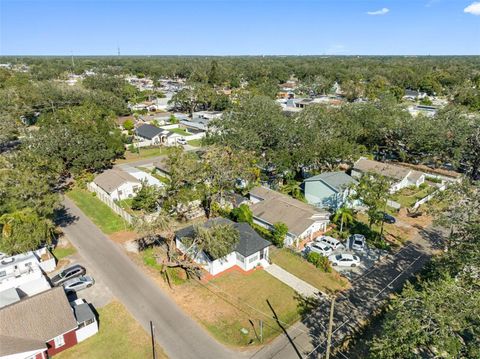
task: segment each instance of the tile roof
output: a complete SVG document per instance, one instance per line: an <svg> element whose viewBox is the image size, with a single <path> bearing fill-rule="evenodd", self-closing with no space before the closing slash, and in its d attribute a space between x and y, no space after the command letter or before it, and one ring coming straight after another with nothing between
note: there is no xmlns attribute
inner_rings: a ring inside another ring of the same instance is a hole
<svg viewBox="0 0 480 359"><path fill-rule="evenodd" d="M262 199L263 200L252 205L251 208L254 216L272 225L278 222L281 222L287 225L289 232L297 236L302 234L314 223L321 221L329 221L329 212L322 210L283 194L263 187L254 187L249 194Z"/></svg>
<svg viewBox="0 0 480 359"><path fill-rule="evenodd" d="M137 179L128 173L116 168L114 168L105 171L99 175L94 179L94 183L96 184L108 193L112 193L116 189L124 183L131 182L140 184L141 182Z"/></svg>
<svg viewBox="0 0 480 359"><path fill-rule="evenodd" d="M321 181L334 189L338 192L346 188L351 184L358 183L355 179L343 172L325 172L315 176L305 179L304 182L308 182Z"/></svg>
<svg viewBox="0 0 480 359"><path fill-rule="evenodd" d="M71 331L77 328L77 323L74 314L62 287L57 287L30 297L0 309L0 356L44 348L47 342L60 335Z"/></svg>
<svg viewBox="0 0 480 359"><path fill-rule="evenodd" d="M245 257L247 257L271 245L271 243L259 236L257 232L247 223L237 223L225 218L213 218L204 223L203 225L208 228L216 224L230 224L239 231L239 240L234 250ZM176 232L176 235L179 239L193 236L194 232L194 226L188 226ZM205 253L212 260L216 260L209 253Z"/></svg>

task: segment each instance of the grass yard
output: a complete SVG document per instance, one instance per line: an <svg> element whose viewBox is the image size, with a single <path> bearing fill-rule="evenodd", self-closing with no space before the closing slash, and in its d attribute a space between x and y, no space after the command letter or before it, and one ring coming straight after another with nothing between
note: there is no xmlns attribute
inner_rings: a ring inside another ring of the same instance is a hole
<svg viewBox="0 0 480 359"><path fill-rule="evenodd" d="M193 140L187 141L188 145L195 147L201 147L202 145L202 139L195 139Z"/></svg>
<svg viewBox="0 0 480 359"><path fill-rule="evenodd" d="M162 266L157 263L156 256L162 256L162 253L159 247L153 247L145 250L141 252L143 263L147 266L151 268L160 272L162 270ZM182 269L178 268L167 268L166 271L172 284L179 285L185 283L186 279L185 273Z"/></svg>
<svg viewBox="0 0 480 359"><path fill-rule="evenodd" d="M86 190L76 188L68 192L67 196L74 201L77 206L106 234L111 234L118 231L126 230L129 226L121 217L116 214L105 204L90 192Z"/></svg>
<svg viewBox="0 0 480 359"><path fill-rule="evenodd" d="M99 332L92 337L61 353L55 355L55 358L62 359L76 359L81 358L96 359L119 358L142 359L151 357L152 349L149 335L132 317L121 303L115 301L102 308L98 309L99 315ZM157 344L157 358L163 359L168 357Z"/></svg>
<svg viewBox="0 0 480 359"><path fill-rule="evenodd" d="M408 208L412 207L417 201L425 197L430 194L436 190L436 188L431 186L427 186L423 188L416 188L408 187L401 190L397 192L392 196L392 200L398 202L403 207Z"/></svg>
<svg viewBox="0 0 480 359"><path fill-rule="evenodd" d="M119 159L115 162L120 163L125 163L134 161L146 158L159 156L168 154L167 153L167 148L163 147L146 147L142 148L139 148L139 153L133 153L128 150L125 153L125 158L123 159Z"/></svg>
<svg viewBox="0 0 480 359"><path fill-rule="evenodd" d="M174 129L169 129L168 131L184 136L191 136L192 134L187 132L185 129L179 128L172 128Z"/></svg>
<svg viewBox="0 0 480 359"><path fill-rule="evenodd" d="M76 248L74 247L69 243L68 246L57 246L52 252L56 259L59 261L64 258L73 254L76 253Z"/></svg>
<svg viewBox="0 0 480 359"><path fill-rule="evenodd" d="M283 332L273 317L273 312L266 300L268 300L279 319L287 324L282 325L287 327L300 319L298 306L299 302L297 295L292 289L276 279L263 270L257 270L248 274L235 271L224 274L206 284L190 281L175 289L175 296L182 307L206 327L215 338L226 345L237 346L245 346L251 344L259 344L258 332L260 319L264 320L263 337L265 343ZM242 328L247 330L247 334L241 333Z"/></svg>
<svg viewBox="0 0 480 359"><path fill-rule="evenodd" d="M288 249L285 248L281 249L275 249L271 250L270 255L271 261L289 272L320 290L326 292L338 291L348 287L348 281L341 277L337 272L333 271L330 273L323 272L312 264L308 262L298 254Z"/></svg>

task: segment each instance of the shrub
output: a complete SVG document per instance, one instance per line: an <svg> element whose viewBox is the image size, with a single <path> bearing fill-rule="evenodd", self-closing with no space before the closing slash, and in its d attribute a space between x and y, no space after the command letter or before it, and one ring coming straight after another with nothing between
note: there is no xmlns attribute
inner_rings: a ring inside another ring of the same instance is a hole
<svg viewBox="0 0 480 359"><path fill-rule="evenodd" d="M278 248L282 248L284 245L285 238L288 232L288 227L283 223L279 222L274 224L272 232L272 240L273 244L277 246Z"/></svg>
<svg viewBox="0 0 480 359"><path fill-rule="evenodd" d="M254 230L263 238L269 241L272 241L272 236L271 232L267 229L255 223L252 223L251 225Z"/></svg>
<svg viewBox="0 0 480 359"><path fill-rule="evenodd" d="M428 187L428 184L427 183L423 183L419 185L419 189L423 189L422 190Z"/></svg>
<svg viewBox="0 0 480 359"><path fill-rule="evenodd" d="M245 204L243 204L238 207L233 209L230 214L232 219L237 222L243 222L247 223L251 225L253 222L253 215L251 209Z"/></svg>
<svg viewBox="0 0 480 359"><path fill-rule="evenodd" d="M307 261L313 264L319 269L324 272L330 273L332 271L330 262L327 257L321 255L315 252L309 252L307 256Z"/></svg>

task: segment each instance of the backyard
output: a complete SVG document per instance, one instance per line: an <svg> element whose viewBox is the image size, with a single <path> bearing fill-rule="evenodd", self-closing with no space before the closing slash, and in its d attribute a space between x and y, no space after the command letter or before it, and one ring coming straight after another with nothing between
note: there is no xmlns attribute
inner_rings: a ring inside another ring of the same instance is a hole
<svg viewBox="0 0 480 359"><path fill-rule="evenodd" d="M411 208L417 201L427 196L435 191L436 187L423 184L419 187L408 187L404 188L392 195L392 200L399 203L403 207L407 208Z"/></svg>
<svg viewBox="0 0 480 359"><path fill-rule="evenodd" d="M169 129L168 131L184 136L191 136L192 134L188 132L184 129L180 128L171 128L173 129Z"/></svg>
<svg viewBox="0 0 480 359"><path fill-rule="evenodd" d="M289 249L284 248L282 249L275 248L270 251L270 259L274 263L323 292L334 292L348 288L348 281L340 276L335 270L330 273L323 272L312 264L308 262L298 254Z"/></svg>
<svg viewBox="0 0 480 359"><path fill-rule="evenodd" d="M202 139L195 139L193 140L187 141L188 145L195 147L201 147L202 145Z"/></svg>
<svg viewBox="0 0 480 359"><path fill-rule="evenodd" d="M115 301L102 308L98 309L99 319L99 332L92 337L61 353L55 355L55 358L62 359L93 358L116 358L143 359L151 356L152 349L150 337L140 325L132 317L121 303ZM157 358L161 359L168 358L157 344Z"/></svg>
<svg viewBox="0 0 480 359"><path fill-rule="evenodd" d="M119 216L112 211L109 207L96 197L93 193L83 189L75 188L67 192L67 196L75 202L75 203L82 211L86 215L106 234L111 234L115 232L128 229L128 224Z"/></svg>

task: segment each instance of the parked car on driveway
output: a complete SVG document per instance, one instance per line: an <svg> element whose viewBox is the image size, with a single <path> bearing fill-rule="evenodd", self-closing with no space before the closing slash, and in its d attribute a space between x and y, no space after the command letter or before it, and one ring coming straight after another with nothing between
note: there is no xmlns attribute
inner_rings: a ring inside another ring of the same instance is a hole
<svg viewBox="0 0 480 359"><path fill-rule="evenodd" d="M350 236L350 245L352 249L362 251L366 249L366 240L364 235L360 234L354 234Z"/></svg>
<svg viewBox="0 0 480 359"><path fill-rule="evenodd" d="M65 292L77 292L84 289L91 287L95 282L93 278L89 276L80 276L66 281L63 285Z"/></svg>
<svg viewBox="0 0 480 359"><path fill-rule="evenodd" d="M396 221L395 217L392 216L387 213L383 212L381 212L381 214L383 217L383 221L387 223L392 224L396 223Z"/></svg>
<svg viewBox="0 0 480 359"><path fill-rule="evenodd" d="M87 270L82 266L77 264L75 265L69 266L53 277L50 280L53 286L58 286L62 284L68 280L85 274Z"/></svg>
<svg viewBox="0 0 480 359"><path fill-rule="evenodd" d="M184 138L178 138L177 141L178 144L182 145L186 145L187 143L186 139Z"/></svg>
<svg viewBox="0 0 480 359"><path fill-rule="evenodd" d="M306 255L310 252L314 252L320 254L320 255L328 257L333 251L332 246L331 248L328 244L321 242L312 242L307 244L304 250L304 254Z"/></svg>
<svg viewBox="0 0 480 359"><path fill-rule="evenodd" d="M332 264L332 266L338 266L355 267L359 265L360 264L360 260L358 256L346 253L339 253L341 254L332 255L328 257L328 258Z"/></svg>
<svg viewBox="0 0 480 359"><path fill-rule="evenodd" d="M337 250L345 249L345 246L338 240L332 237L328 236L320 236L315 239L315 242L320 243L324 243L331 247L334 251Z"/></svg>

